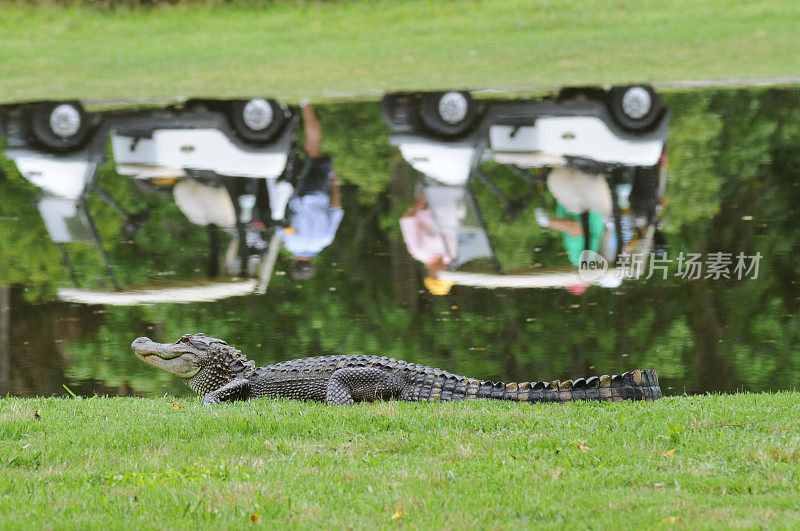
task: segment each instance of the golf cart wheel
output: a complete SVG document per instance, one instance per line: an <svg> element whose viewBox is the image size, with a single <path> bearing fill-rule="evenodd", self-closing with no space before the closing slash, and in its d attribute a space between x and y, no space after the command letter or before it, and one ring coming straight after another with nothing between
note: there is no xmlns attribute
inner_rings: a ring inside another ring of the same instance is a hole
<svg viewBox="0 0 800 531"><path fill-rule="evenodd" d="M654 126L661 113L662 107L660 99L651 87L646 85L634 85L623 87L614 87L609 94L609 109L613 117L623 128L633 131L644 131Z"/></svg>
<svg viewBox="0 0 800 531"><path fill-rule="evenodd" d="M32 110L30 116L31 132L38 143L49 149L59 151L69 151L81 147L86 139L89 128L88 116L79 102L75 101L65 102L48 102L36 105Z"/></svg>
<svg viewBox="0 0 800 531"><path fill-rule="evenodd" d="M476 116L476 104L468 92L458 91L451 92L427 93L422 96L419 112L422 122L429 130L435 134L447 137L455 137L466 133L472 126Z"/></svg>
<svg viewBox="0 0 800 531"><path fill-rule="evenodd" d="M412 96L414 94L402 93L385 94L381 101L380 106L382 116L386 125L396 132L408 132L425 127L420 122L418 108L418 101Z"/></svg>
<svg viewBox="0 0 800 531"><path fill-rule="evenodd" d="M228 114L231 125L240 137L249 142L262 143L271 141L282 127L285 118L283 108L273 99L252 99L250 100L237 100L229 103Z"/></svg>

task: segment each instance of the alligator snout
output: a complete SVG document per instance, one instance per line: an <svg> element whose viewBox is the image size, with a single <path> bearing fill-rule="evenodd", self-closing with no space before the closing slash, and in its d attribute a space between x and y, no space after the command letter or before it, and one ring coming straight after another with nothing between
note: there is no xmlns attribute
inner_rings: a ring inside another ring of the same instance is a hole
<svg viewBox="0 0 800 531"><path fill-rule="evenodd" d="M189 378L193 376L199 371L200 367L198 351L192 346L181 342L164 344L156 342L146 337L139 337L130 344L135 355L145 362L183 378Z"/></svg>
<svg viewBox="0 0 800 531"><path fill-rule="evenodd" d="M134 353L140 357L156 356L163 359L172 359L186 353L196 353L195 349L190 345L183 343L158 343L146 337L139 337L131 343L131 347Z"/></svg>
<svg viewBox="0 0 800 531"><path fill-rule="evenodd" d="M147 344L152 342L153 341L149 338L145 337L138 337L138 338L134 340L131 344L131 348L135 350L142 347Z"/></svg>
<svg viewBox="0 0 800 531"><path fill-rule="evenodd" d="M153 355L164 356L165 354L172 358L170 350L167 345L163 345L156 342L147 337L140 337L131 342L131 347L135 354L142 356Z"/></svg>
<svg viewBox="0 0 800 531"><path fill-rule="evenodd" d="M147 337L139 337L130 344L132 349L137 355L141 355L154 354L157 349L158 344L153 341Z"/></svg>

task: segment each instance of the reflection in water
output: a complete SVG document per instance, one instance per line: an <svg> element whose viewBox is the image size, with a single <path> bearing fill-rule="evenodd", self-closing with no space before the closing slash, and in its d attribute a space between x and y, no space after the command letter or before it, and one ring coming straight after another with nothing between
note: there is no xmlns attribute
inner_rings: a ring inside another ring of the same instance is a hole
<svg viewBox="0 0 800 531"><path fill-rule="evenodd" d="M621 280L611 273L590 280L583 278L572 269L563 267L524 276L493 276L451 272L474 269L472 259L489 258L499 272L504 269L493 254L471 186L479 182L505 206L502 223L512 223L535 203L546 205L545 186L555 200L555 217L551 217L541 205L534 210L538 226L559 231L570 263L576 267L582 264L584 251L595 253L608 263L617 263L617 257L647 254L661 220L661 203L664 196L668 113L653 90L645 85L604 91L597 89L563 89L557 98L534 100L491 100L477 102L467 92L387 94L382 101L383 118L396 133L390 139L410 165L420 172L423 191L399 221L410 253L427 267L426 285L435 294L446 294L455 282L470 285L521 287L566 287L571 293L581 294L593 283L616 288ZM510 198L484 170L487 164L499 165L529 188L520 197ZM467 210L472 214L470 239L463 229Z"/></svg>
<svg viewBox="0 0 800 531"><path fill-rule="evenodd" d="M208 277L218 276L219 228L232 237L224 259L226 273L236 276L257 275L259 282L201 284L194 289L141 290L119 296L62 288L61 299L83 302L119 303L204 301L266 289L280 241L292 255L292 277L306 280L313 275L313 257L332 242L343 215L338 177L332 170L331 157L322 153L322 128L313 108L308 104L300 111L266 99L246 101L188 101L185 106L147 111L88 113L76 102L14 105L3 109L8 144L5 155L14 161L21 174L41 190L37 204L51 240L56 243L75 286L79 285L64 243L87 242L94 245L103 259L109 281L120 292L121 287L86 204L90 194L95 193L124 216L122 236L132 241L151 212L146 209L131 215L95 182L99 165L105 160L106 142L109 137L117 174L129 177L146 192L171 194L178 208L193 225L207 227L209 243ZM299 119L306 139L302 149L298 147L295 130ZM50 111L50 120L45 122L41 115Z"/></svg>
<svg viewBox="0 0 800 531"><path fill-rule="evenodd" d="M468 264L473 268L478 263L494 263L494 258L487 235L474 208L474 200L467 186L451 186L438 184L434 181L423 180L418 198L409 207L400 219L400 225L404 241L411 256L423 263L426 269L424 284L434 295L447 295L454 282L443 277L443 271L448 268L454 269L463 268Z"/></svg>
<svg viewBox="0 0 800 531"><path fill-rule="evenodd" d="M727 91L656 95L646 87L612 90L568 89L548 99L482 99L461 92L391 94L381 102L295 108L268 99L240 101L192 100L174 108L86 111L75 103L2 106L0 121L5 144L0 198L0 391L23 395L60 393L64 382L79 393L146 394L183 391L171 379L149 371L127 349L132 337L147 335L163 341L194 330L226 338L261 364L312 354L351 352L383 353L488 379L516 380L618 372L634 366L658 368L665 392L789 388L797 385L800 369L792 340L798 332L796 254L799 110L797 91ZM676 259L667 275L622 282L610 276L586 280L577 270L582 251L590 250L610 259L650 249L670 258L682 253L739 252L764 255L758 279L676 278ZM664 171L668 119L670 152L668 173ZM670 237L668 253L659 229Z"/></svg>
<svg viewBox="0 0 800 531"><path fill-rule="evenodd" d="M319 252L332 243L344 213L341 207L341 197L338 177L332 168L331 156L322 156L322 132L320 123L311 105L306 105L302 108L304 128L306 138L304 148L307 160L299 174L292 180L295 184L296 190L289 203L290 215L289 226L281 231L281 238L285 247L292 255L290 270L293 278L299 280L308 280L314 275L313 259Z"/></svg>

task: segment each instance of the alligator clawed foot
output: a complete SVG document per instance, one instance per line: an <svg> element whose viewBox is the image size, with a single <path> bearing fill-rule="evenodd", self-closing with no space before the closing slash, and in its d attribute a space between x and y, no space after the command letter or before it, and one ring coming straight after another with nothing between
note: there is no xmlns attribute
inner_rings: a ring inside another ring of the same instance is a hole
<svg viewBox="0 0 800 531"><path fill-rule="evenodd" d="M218 398L210 395L203 398L202 403L203 406L210 406L214 405L222 403L220 402L222 401Z"/></svg>

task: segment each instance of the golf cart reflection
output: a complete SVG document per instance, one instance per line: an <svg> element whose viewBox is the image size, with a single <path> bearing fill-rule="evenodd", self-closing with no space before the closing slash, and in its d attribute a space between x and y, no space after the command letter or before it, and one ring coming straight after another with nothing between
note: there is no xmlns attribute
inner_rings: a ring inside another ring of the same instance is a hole
<svg viewBox="0 0 800 531"><path fill-rule="evenodd" d="M243 232L241 225L251 222L260 194L266 197L265 186L269 191L270 219L280 223L285 215L286 203L293 192L289 184L276 182L283 175L290 172L294 161L297 114L293 108L265 99L224 101L216 100L188 100L183 107L141 114L134 119L116 120L110 127L111 144L117 172L135 179L175 184L179 179L195 182L196 186L180 184L176 191L176 200L191 221L195 221L190 211L193 193L203 186L224 187L235 200L232 205L235 216L224 215L218 226L235 227L241 237ZM229 205L220 205L225 212L230 211Z"/></svg>
<svg viewBox="0 0 800 531"><path fill-rule="evenodd" d="M535 202L543 204L545 186L555 199L558 209L553 219L541 208L536 211L536 221L543 227L562 231L568 256L574 268L581 265L582 251L596 252L611 265L650 250L658 227L666 182L665 164L668 112L649 86L636 86L611 89L563 89L557 97L538 100L476 100L467 92L417 93L388 94L382 101L384 120L396 132L389 140L399 148L404 159L423 176L424 187L450 187L469 198L478 183L505 206L503 221L511 224ZM471 277L452 256L434 274L437 279L476 285L522 287L571 285L581 279L566 278L560 269L547 279L537 270L535 277L494 279ZM497 171L484 171L487 165L502 171L528 188L526 192L511 198L496 181ZM433 216L445 236L445 223ZM502 266L495 260L497 273L502 273ZM576 269L565 267L573 277ZM477 205L474 197L466 203Z"/></svg>
<svg viewBox="0 0 800 531"><path fill-rule="evenodd" d="M57 243L74 284L79 284L63 244L77 241L93 243L102 255L110 281L117 291L121 289L86 204L88 197L95 192L125 217L123 235L126 240L133 240L149 212L129 214L95 183L97 167L105 162L109 137L118 173L131 178L145 190L153 192L176 191L174 197L192 222L208 227L212 258L208 273L211 278L217 275L216 255L219 241L215 231L219 225L231 230L236 244L226 256L226 263L233 274L254 273L259 260L252 260L256 247L259 259L268 253L267 244L247 246L247 225L255 217L258 207L266 212L271 225L281 226L292 186L277 179L291 169L293 158L295 120L293 110L268 99L242 101L190 100L184 104L159 109L86 112L79 102L40 102L0 106L0 131L6 139L6 156L15 162L23 177L42 190L37 204L51 238ZM216 216L197 222L196 195L184 192L193 188L212 188L228 203L227 208L220 206L220 201L207 205L207 212L216 212ZM209 292L209 284L205 280L199 288ZM268 199L266 188L272 189ZM259 287L257 282L249 291Z"/></svg>

